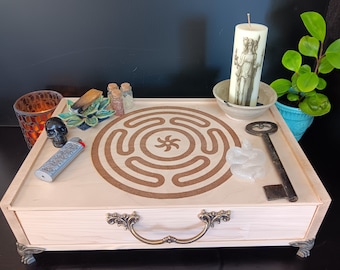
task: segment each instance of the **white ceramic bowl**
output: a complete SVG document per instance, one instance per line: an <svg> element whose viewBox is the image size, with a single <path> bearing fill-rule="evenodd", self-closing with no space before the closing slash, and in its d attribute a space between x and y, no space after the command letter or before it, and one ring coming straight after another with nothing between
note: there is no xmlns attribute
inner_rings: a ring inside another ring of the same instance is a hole
<svg viewBox="0 0 340 270"><path fill-rule="evenodd" d="M225 80L216 84L213 89L213 94L216 99L218 106L224 111L227 116L233 119L242 120L251 120L257 118L265 113L277 100L277 95L275 91L268 85L260 81L258 103L262 104L264 105L252 106L245 106L233 104L228 102L230 80Z"/></svg>

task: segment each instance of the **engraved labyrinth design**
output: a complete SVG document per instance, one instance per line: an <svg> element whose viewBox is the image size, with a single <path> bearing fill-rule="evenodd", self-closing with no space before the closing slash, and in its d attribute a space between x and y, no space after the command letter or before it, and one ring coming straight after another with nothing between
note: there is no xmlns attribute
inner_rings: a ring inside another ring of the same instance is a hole
<svg viewBox="0 0 340 270"><path fill-rule="evenodd" d="M117 188L133 194L150 198L169 199L182 198L204 193L217 187L229 179L231 175L230 167L226 162L226 153L231 146L240 146L240 142L235 132L223 121L205 112L189 108L173 106L167 107L154 107L137 110L116 118L105 126L97 135L92 146L92 158L94 166L102 177Z"/></svg>

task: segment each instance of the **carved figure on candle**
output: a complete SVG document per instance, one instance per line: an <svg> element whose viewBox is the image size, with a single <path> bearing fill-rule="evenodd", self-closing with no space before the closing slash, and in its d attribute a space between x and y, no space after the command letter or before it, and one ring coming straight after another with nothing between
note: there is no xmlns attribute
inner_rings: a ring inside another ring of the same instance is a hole
<svg viewBox="0 0 340 270"><path fill-rule="evenodd" d="M237 24L235 28L234 45L230 78L230 84L228 96L228 102L238 105L245 106L257 106L259 87L260 82L265 49L268 29L265 25L251 23L243 24Z"/></svg>
<svg viewBox="0 0 340 270"><path fill-rule="evenodd" d="M236 65L236 75L237 79L236 90L236 104L241 105L250 105L251 90L253 89L253 83L257 70L261 65L261 63L256 63L257 55L258 44L260 39L260 35L257 40L247 37L243 37L243 50L240 56L238 54L236 49L234 58L234 65Z"/></svg>

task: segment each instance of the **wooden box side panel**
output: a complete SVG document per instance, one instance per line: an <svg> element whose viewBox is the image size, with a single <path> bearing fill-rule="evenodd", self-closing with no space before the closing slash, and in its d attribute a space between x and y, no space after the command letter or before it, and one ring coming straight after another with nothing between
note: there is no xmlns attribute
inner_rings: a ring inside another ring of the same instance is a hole
<svg viewBox="0 0 340 270"><path fill-rule="evenodd" d="M309 229L306 236L306 239L310 239L315 238L320 227L323 221L330 206L331 202L331 198L317 174L299 144L296 140L282 117L276 107L273 106L270 110L276 120L278 125L285 135L286 141L287 139L286 145L294 149L294 154L296 155L296 159L299 163L301 168L303 168L305 173L308 177L309 183L311 187L314 192L318 197L320 203L315 213L313 220Z"/></svg>

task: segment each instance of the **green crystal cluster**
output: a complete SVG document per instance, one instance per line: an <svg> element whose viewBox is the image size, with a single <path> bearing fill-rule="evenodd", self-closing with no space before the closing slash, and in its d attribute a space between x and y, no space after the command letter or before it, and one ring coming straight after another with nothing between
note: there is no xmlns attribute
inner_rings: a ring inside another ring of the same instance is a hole
<svg viewBox="0 0 340 270"><path fill-rule="evenodd" d="M85 124L89 126L89 127L93 127L97 125L101 121L106 119L112 116L116 112L107 108L111 100L102 96L97 99L85 110L81 112L76 111L71 108L74 102L70 100L67 100L67 106L68 112L62 113L58 115L65 123L68 127L78 127Z"/></svg>

